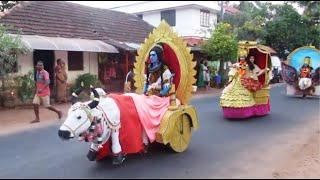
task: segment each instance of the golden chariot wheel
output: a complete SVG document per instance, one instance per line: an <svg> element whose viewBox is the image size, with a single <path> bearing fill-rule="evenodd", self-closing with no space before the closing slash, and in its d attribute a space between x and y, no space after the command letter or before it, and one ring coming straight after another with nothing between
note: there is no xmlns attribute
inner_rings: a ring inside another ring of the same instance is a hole
<svg viewBox="0 0 320 180"><path fill-rule="evenodd" d="M185 114L181 114L178 118L174 126L174 129L171 140L170 139L169 145L172 150L176 152L181 152L185 151L188 147L191 139L191 133L192 135L191 128L191 121L187 115Z"/></svg>

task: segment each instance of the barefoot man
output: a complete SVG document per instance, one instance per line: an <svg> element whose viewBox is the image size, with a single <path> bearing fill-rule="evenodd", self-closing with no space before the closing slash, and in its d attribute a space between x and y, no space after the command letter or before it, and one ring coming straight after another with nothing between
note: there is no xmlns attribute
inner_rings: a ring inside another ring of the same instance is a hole
<svg viewBox="0 0 320 180"><path fill-rule="evenodd" d="M34 110L36 118L35 120L31 121L31 123L35 123L40 122L39 113L39 106L42 101L43 106L52 111L56 112L58 115L58 116L60 120L62 116L62 112L56 109L52 106L50 104L50 90L49 86L50 82L49 74L45 69L44 71L44 66L42 61L38 61L36 67L37 70L36 75L36 92L33 101L34 106Z"/></svg>

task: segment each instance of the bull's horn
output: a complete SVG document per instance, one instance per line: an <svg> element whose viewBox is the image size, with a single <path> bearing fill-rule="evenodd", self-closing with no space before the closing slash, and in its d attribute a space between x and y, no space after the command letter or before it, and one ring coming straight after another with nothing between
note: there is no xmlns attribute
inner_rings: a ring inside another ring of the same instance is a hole
<svg viewBox="0 0 320 180"><path fill-rule="evenodd" d="M93 101L88 104L88 106L92 109L96 107L99 103L99 94L98 93L93 86L90 86L91 88L92 93L93 91L94 97Z"/></svg>
<svg viewBox="0 0 320 180"><path fill-rule="evenodd" d="M81 84L80 88L76 89L72 94L71 101L72 104L74 104L78 101L78 97L82 91L83 89L83 82L81 82Z"/></svg>

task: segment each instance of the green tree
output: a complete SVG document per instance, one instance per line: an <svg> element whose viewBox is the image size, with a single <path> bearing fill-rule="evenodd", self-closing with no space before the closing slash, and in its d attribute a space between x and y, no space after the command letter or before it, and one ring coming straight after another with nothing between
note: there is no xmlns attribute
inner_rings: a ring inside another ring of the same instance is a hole
<svg viewBox="0 0 320 180"><path fill-rule="evenodd" d="M272 47L278 51L280 57L285 58L287 54L284 54L286 50L290 52L299 47L311 44L318 46L320 42L319 33L319 26L314 26L310 25L307 19L302 17L291 5L287 4L275 6L275 13L274 17L272 21L267 22L265 29L266 30L265 39L266 44Z"/></svg>
<svg viewBox="0 0 320 180"><path fill-rule="evenodd" d="M12 72L16 71L17 69L17 58L19 54L23 54L28 52L28 49L22 44L19 34L18 36L14 36L10 35L6 32L6 28L2 25L0 25L0 75L2 90L0 97L0 102L2 105L5 100L5 96L6 80L9 79L7 75Z"/></svg>
<svg viewBox="0 0 320 180"><path fill-rule="evenodd" d="M3 12L10 9L14 6L20 2L18 1L1 1L0 7L0 11Z"/></svg>
<svg viewBox="0 0 320 180"><path fill-rule="evenodd" d="M269 19L271 18L272 14L269 10L271 3L267 3L255 2L255 6L252 2L244 1L243 1L237 6L234 7L238 9L241 11L241 12L234 15L228 14L225 15L224 22L231 24L234 33L237 38L237 39L242 40L253 40L251 41L263 40L264 34L264 26Z"/></svg>
<svg viewBox="0 0 320 180"><path fill-rule="evenodd" d="M16 71L17 65L17 59L19 54L24 54L28 52L29 51L23 44L19 35L15 36L10 35L6 32L6 28L2 25L0 25L0 76L2 79L2 89L4 89L4 81L7 74Z"/></svg>
<svg viewBox="0 0 320 180"><path fill-rule="evenodd" d="M245 22L243 26L239 27L237 30L237 39L240 40L246 40L255 41L262 40L264 36L264 26L265 22L264 18L260 16L256 16L255 18L249 21Z"/></svg>
<svg viewBox="0 0 320 180"><path fill-rule="evenodd" d="M214 59L220 61L219 74L224 78L225 76L224 63L228 61L235 61L237 56L237 42L232 32L232 30L230 24L224 23L219 23L216 28L213 32L211 36L206 43L202 46L202 50Z"/></svg>
<svg viewBox="0 0 320 180"><path fill-rule="evenodd" d="M17 61L17 57L19 54L23 54L28 52L28 50L23 44L19 35L14 36L10 35L6 32L6 27L2 25L0 25L0 72L0 76L4 76L9 73L13 72L15 70Z"/></svg>
<svg viewBox="0 0 320 180"><path fill-rule="evenodd" d="M303 15L307 17L311 22L316 23L318 24L320 21L320 2L316 1L294 1L290 3L297 3L300 7L304 8Z"/></svg>

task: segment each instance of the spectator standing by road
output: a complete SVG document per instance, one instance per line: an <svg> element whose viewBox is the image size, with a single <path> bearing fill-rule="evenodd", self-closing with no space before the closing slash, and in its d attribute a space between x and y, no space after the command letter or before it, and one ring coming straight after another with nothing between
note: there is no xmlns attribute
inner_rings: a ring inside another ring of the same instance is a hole
<svg viewBox="0 0 320 180"><path fill-rule="evenodd" d="M37 118L29 123L35 123L40 122L39 113L39 107L42 102L43 106L52 111L56 112L60 120L62 117L62 112L56 109L52 106L50 104L50 90L49 86L50 82L49 74L45 69L44 71L44 66L42 61L38 61L36 67L37 70L36 75L36 90L35 95L33 100L34 108L34 112L36 117Z"/></svg>

